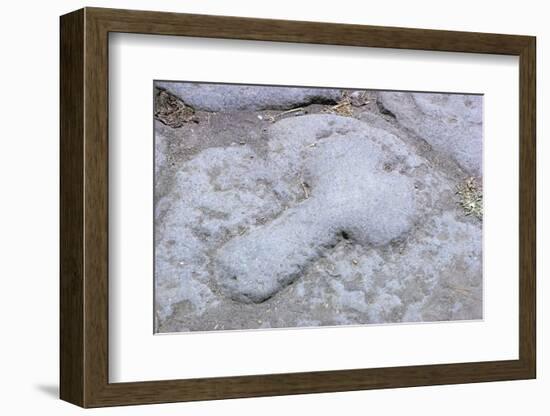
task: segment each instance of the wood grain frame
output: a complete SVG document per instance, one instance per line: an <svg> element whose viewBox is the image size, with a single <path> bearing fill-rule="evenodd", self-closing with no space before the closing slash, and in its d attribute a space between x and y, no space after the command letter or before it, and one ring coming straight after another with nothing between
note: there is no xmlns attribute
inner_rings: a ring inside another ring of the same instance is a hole
<svg viewBox="0 0 550 416"><path fill-rule="evenodd" d="M60 17L60 55L61 75L60 108L61 115L60 194L60 395L62 399L83 407L92 407L327 392L536 378L536 175L535 161L536 93L535 85L536 41L534 37L524 36L290 21L91 8L85 8ZM340 45L511 55L519 56L520 74L520 125L518 149L520 157L519 286L519 359L515 360L281 374L123 383L110 383L108 379L108 113L108 35L115 32Z"/></svg>

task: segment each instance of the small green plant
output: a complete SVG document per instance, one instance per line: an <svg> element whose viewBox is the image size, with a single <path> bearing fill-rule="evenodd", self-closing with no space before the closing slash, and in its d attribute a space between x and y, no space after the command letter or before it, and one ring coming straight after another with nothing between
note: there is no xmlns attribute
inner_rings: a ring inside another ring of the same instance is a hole
<svg viewBox="0 0 550 416"><path fill-rule="evenodd" d="M460 197L459 203L466 216L473 215L480 220L482 220L483 214L483 198L481 186L475 178L472 177L467 179L457 187L456 194Z"/></svg>

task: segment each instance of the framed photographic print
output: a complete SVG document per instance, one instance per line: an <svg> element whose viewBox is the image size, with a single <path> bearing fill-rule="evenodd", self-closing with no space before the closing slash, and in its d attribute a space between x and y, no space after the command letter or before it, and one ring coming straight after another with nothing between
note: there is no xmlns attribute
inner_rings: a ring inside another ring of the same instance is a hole
<svg viewBox="0 0 550 416"><path fill-rule="evenodd" d="M85 407L92 407L525 379L536 376L535 292L535 106L535 37L89 8L61 16L61 399Z"/></svg>

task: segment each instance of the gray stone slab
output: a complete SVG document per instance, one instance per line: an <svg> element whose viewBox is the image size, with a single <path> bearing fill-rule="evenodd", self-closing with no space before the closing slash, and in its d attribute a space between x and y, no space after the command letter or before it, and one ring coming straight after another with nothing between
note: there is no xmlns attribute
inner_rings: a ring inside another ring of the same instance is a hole
<svg viewBox="0 0 550 416"><path fill-rule="evenodd" d="M452 158L466 170L470 175L481 176L482 166L483 131L482 127L483 113L483 97L479 95L442 94L392 92L380 92L378 96L383 107L393 113L400 124L411 130L427 142L436 150Z"/></svg>
<svg viewBox="0 0 550 416"><path fill-rule="evenodd" d="M299 88L226 84L207 84L157 81L155 85L159 88L164 89L179 98L185 103L197 110L210 111L236 111L251 110L256 111L268 109L275 110L286 110L314 103L333 104L341 98L341 91L337 89L315 88Z"/></svg>

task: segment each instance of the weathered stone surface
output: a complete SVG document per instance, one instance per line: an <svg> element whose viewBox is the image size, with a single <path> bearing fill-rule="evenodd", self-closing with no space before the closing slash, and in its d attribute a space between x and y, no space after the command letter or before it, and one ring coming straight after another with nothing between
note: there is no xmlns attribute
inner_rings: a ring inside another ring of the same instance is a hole
<svg viewBox="0 0 550 416"><path fill-rule="evenodd" d="M157 303L157 318L161 319L172 313L176 306L184 304L198 316L219 303L209 282L209 252L256 222L257 218L274 215L282 210L280 203L270 189L260 183L268 181L272 174L263 163L258 161L249 147L235 146L227 149L215 148L206 149L193 159L175 170L173 181L164 185L167 189L159 190L155 207L155 253L155 279Z"/></svg>
<svg viewBox="0 0 550 416"><path fill-rule="evenodd" d="M196 111L197 122L173 129L159 122L155 124L156 167L155 210L155 289L156 330L162 332L195 331L474 319L482 318L482 254L481 221L464 215L454 193L464 174L432 161L431 150L426 152L415 146L418 137L389 117L383 117L371 104L356 108L355 118L330 115L285 116L273 123L264 118L265 112L248 111L209 113ZM310 106L308 112L320 112L331 106ZM439 157L450 157L441 151Z"/></svg>
<svg viewBox="0 0 550 416"><path fill-rule="evenodd" d="M313 115L284 120L275 124L271 131L270 147L276 153L272 164L300 182L304 189L304 200L292 208L287 210L269 224L256 226L249 232L232 240L219 250L217 257L222 266L216 278L221 286L228 289L232 298L244 301L262 302L292 282L313 261L320 257L326 248L334 246L344 237L362 245L384 245L397 238L409 230L418 211L414 197L415 191L412 178L404 174L413 167L404 161L395 161L395 155L381 145L382 140L389 144L397 141L382 130L372 129L358 121L337 116Z"/></svg>
<svg viewBox="0 0 550 416"><path fill-rule="evenodd" d="M436 150L453 159L469 173L476 176L481 176L482 168L482 120L483 116L482 101L482 96L476 95L416 93L394 92L380 92L378 96L382 106L393 113L400 124L416 133L419 137L425 140Z"/></svg>
<svg viewBox="0 0 550 416"><path fill-rule="evenodd" d="M268 109L273 110L285 110L313 103L334 104L341 96L341 91L337 89L315 88L299 88L264 86L187 83L179 83L156 81L155 86L165 90L176 96L196 110L213 111L222 111L251 110L256 111Z"/></svg>

